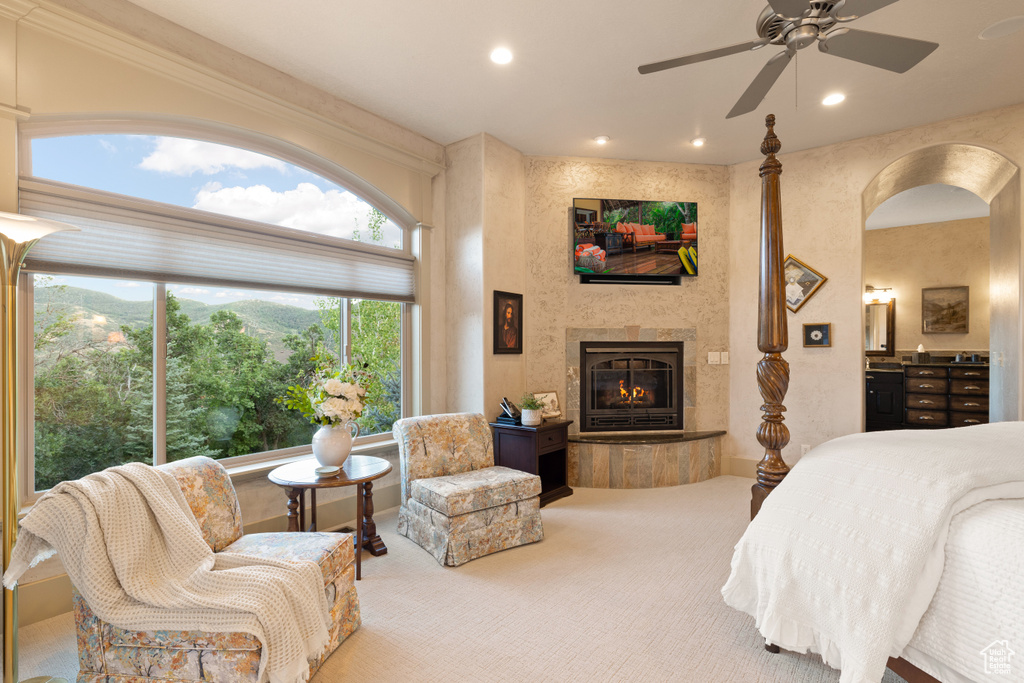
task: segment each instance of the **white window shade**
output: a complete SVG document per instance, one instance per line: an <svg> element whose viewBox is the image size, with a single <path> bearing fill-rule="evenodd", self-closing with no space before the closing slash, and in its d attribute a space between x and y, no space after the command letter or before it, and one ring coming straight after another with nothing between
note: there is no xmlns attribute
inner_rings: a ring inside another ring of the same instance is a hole
<svg viewBox="0 0 1024 683"><path fill-rule="evenodd" d="M26 270L87 275L101 275L160 282L187 282L213 285L287 290L327 296L367 298L410 302L414 301L414 257L402 251L159 203L40 179L22 177L18 186L21 213L63 221L81 228L81 232L58 233L38 242L31 250L25 264Z"/></svg>

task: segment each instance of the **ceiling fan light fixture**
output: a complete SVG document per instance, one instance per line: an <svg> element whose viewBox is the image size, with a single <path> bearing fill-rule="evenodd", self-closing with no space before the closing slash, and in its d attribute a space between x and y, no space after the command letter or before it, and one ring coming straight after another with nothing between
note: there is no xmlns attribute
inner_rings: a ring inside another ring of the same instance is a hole
<svg viewBox="0 0 1024 683"><path fill-rule="evenodd" d="M981 40L995 40L1012 34L1024 28L1024 16L1018 15L1002 20L991 25L981 31L978 37Z"/></svg>
<svg viewBox="0 0 1024 683"><path fill-rule="evenodd" d="M706 139L702 137L697 137L691 140L691 144L696 147L701 147L705 145Z"/></svg>
<svg viewBox="0 0 1024 683"><path fill-rule="evenodd" d="M607 144L610 139L608 136L602 135L594 138L594 140L597 144L602 145Z"/></svg>
<svg viewBox="0 0 1024 683"><path fill-rule="evenodd" d="M832 93L827 96L822 100L822 104L828 106L833 106L839 104L845 100L845 95L841 93Z"/></svg>
<svg viewBox="0 0 1024 683"><path fill-rule="evenodd" d="M502 65L510 63L513 58L512 52L508 48L502 47L497 47L490 54L490 58L492 62Z"/></svg>

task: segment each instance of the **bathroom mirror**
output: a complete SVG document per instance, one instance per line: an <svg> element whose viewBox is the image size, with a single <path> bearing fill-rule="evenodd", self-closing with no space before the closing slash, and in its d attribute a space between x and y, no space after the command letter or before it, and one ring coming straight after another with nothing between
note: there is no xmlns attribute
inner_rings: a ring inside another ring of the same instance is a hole
<svg viewBox="0 0 1024 683"><path fill-rule="evenodd" d="M865 304L865 355L870 356L891 356L895 354L895 299L891 299L888 303L871 303Z"/></svg>

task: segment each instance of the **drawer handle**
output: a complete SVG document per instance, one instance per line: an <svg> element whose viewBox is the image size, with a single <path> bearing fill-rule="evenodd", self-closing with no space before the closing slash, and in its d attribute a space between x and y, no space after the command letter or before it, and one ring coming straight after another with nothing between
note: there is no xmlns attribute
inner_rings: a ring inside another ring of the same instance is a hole
<svg viewBox="0 0 1024 683"><path fill-rule="evenodd" d="M980 404L972 402L967 402L963 403L964 407L980 407Z"/></svg>
<svg viewBox="0 0 1024 683"><path fill-rule="evenodd" d="M875 379L875 377L870 375L866 375L866 379Z"/></svg>
<svg viewBox="0 0 1024 683"><path fill-rule="evenodd" d="M976 372L971 372L969 371L964 373L964 376L980 376L981 374L982 373Z"/></svg>
<svg viewBox="0 0 1024 683"><path fill-rule="evenodd" d="M933 388L935 387L931 384L927 384L923 383L921 384L919 384L919 388Z"/></svg>
<svg viewBox="0 0 1024 683"><path fill-rule="evenodd" d="M980 420L972 419L965 419L964 422L966 424L978 424Z"/></svg>
<svg viewBox="0 0 1024 683"><path fill-rule="evenodd" d="M933 420L935 419L931 416L926 415L922 416L919 416L918 420Z"/></svg>
<svg viewBox="0 0 1024 683"><path fill-rule="evenodd" d="M978 390L982 389L978 386L970 385L964 387L965 390Z"/></svg>
<svg viewBox="0 0 1024 683"><path fill-rule="evenodd" d="M919 405L933 405L934 403L933 401L927 400L920 400L918 401Z"/></svg>
<svg viewBox="0 0 1024 683"><path fill-rule="evenodd" d="M921 371L917 374L924 376L925 375L932 375L936 374L932 371Z"/></svg>

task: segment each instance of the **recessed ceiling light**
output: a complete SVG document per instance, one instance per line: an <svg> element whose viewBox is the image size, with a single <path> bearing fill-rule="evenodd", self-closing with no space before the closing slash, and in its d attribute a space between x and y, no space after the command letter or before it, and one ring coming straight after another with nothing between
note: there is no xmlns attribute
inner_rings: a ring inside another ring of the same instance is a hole
<svg viewBox="0 0 1024 683"><path fill-rule="evenodd" d="M606 144L609 140L610 138L607 136L601 135L603 136L598 136L594 138L594 140L597 144L602 145Z"/></svg>
<svg viewBox="0 0 1024 683"><path fill-rule="evenodd" d="M838 93L834 93L827 96L823 99L822 103L827 106L832 106L840 103L845 100L845 95Z"/></svg>
<svg viewBox="0 0 1024 683"><path fill-rule="evenodd" d="M1020 30L1024 27L1024 16L1015 16L995 23L984 29L978 36L980 40L992 40L1004 37Z"/></svg>
<svg viewBox="0 0 1024 683"><path fill-rule="evenodd" d="M499 47L490 52L490 58L494 63L501 64L507 64L511 62L514 57L509 49L503 47Z"/></svg>
<svg viewBox="0 0 1024 683"><path fill-rule="evenodd" d="M701 147L706 143L706 139L702 137L698 137L691 140L691 144L696 147Z"/></svg>

